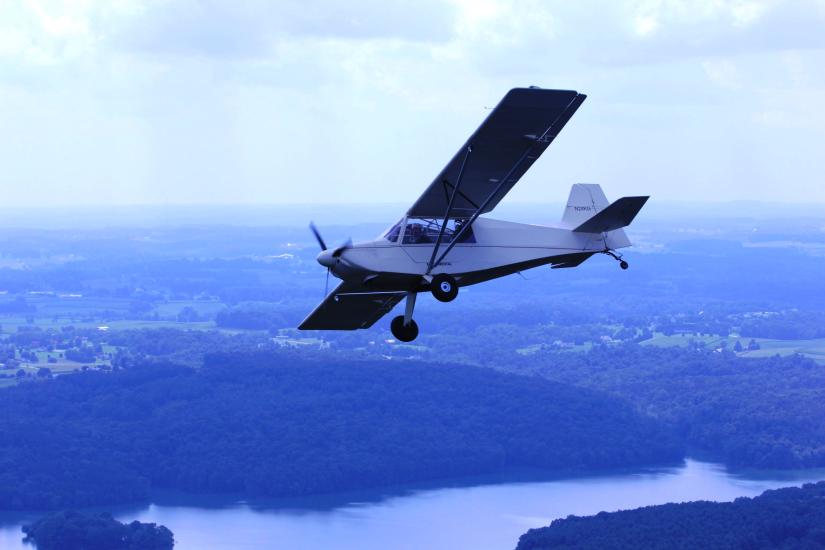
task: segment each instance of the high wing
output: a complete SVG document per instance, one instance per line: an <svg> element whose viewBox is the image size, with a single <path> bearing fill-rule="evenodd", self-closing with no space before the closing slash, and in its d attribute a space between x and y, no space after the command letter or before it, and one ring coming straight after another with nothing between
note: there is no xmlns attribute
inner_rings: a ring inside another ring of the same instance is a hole
<svg viewBox="0 0 825 550"><path fill-rule="evenodd" d="M575 91L528 88L516 88L509 91L409 210L407 216L418 217L443 218L447 212L449 200L463 165L464 169L450 214L450 218L464 218L491 211L546 149L583 102L586 96Z"/></svg>
<svg viewBox="0 0 825 550"><path fill-rule="evenodd" d="M376 292L348 282L343 282L329 294L301 324L298 328L302 330L352 330L368 328L386 314L405 296L406 292Z"/></svg>

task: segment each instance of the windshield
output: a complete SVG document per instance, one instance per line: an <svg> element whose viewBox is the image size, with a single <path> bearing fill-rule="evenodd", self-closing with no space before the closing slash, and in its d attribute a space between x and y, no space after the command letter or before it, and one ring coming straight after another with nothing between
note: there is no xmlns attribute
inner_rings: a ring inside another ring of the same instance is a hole
<svg viewBox="0 0 825 550"><path fill-rule="evenodd" d="M391 242L397 242L400 235L401 227L402 227L403 219L394 225L388 230L386 232L383 236L383 238Z"/></svg>

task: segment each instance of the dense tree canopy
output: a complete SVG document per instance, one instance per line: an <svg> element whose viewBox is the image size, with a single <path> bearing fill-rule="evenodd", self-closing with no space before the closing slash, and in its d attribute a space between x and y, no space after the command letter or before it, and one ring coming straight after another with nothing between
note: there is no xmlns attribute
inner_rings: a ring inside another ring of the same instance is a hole
<svg viewBox="0 0 825 550"><path fill-rule="evenodd" d="M728 503L696 502L645 507L633 510L610 513L603 512L589 517L572 516L554 521L547 527L530 530L520 537L517 550L547 550L551 549L602 550L624 549L667 550L710 548L722 550L759 549L812 549L825 547L825 481L800 488L785 488L766 492L755 498L740 498Z"/></svg>
<svg viewBox="0 0 825 550"><path fill-rule="evenodd" d="M84 514L73 510L51 514L23 527L28 542L34 542L39 550L171 550L174 545L174 536L168 528L151 523L141 523L136 521L126 524L117 521L107 514Z"/></svg>
<svg viewBox="0 0 825 550"><path fill-rule="evenodd" d="M203 492L241 493L247 496L295 496L498 471L520 467L539 467L569 473L680 460L685 450L672 435L619 400L581 388L469 366L440 366L398 362L313 361L285 354L211 355L201 369L164 365L147 365L113 373L90 372L4 389L0 409L5 428L0 433L0 509L59 508L145 499L153 487Z"/></svg>
<svg viewBox="0 0 825 550"><path fill-rule="evenodd" d="M636 345L595 347L590 353L544 353L502 366L507 370L532 374L607 392L635 404L638 410L669 425L692 448L712 453L733 467L778 468L825 467L825 368L802 356L772 357L762 359L740 358L729 352L715 352L699 349L645 347Z"/></svg>

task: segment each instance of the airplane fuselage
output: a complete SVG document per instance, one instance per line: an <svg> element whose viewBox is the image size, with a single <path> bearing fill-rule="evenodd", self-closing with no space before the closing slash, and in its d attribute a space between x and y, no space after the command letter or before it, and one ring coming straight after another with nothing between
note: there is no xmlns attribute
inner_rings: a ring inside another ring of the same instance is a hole
<svg viewBox="0 0 825 550"><path fill-rule="evenodd" d="M479 217L472 226L473 242L458 242L444 260L427 273L434 246L432 242L418 244L404 241L402 237L396 238L395 242L382 237L373 241L357 243L337 253L336 259L327 250L318 261L328 266L337 278L383 290L416 290L426 285L426 276L446 273L455 278L459 286L466 286L547 264L564 263L564 259L569 257L586 259L590 255L609 249L615 249L631 246L622 229L600 234L573 232L571 228L525 224ZM444 241L441 246L442 251L449 243Z"/></svg>

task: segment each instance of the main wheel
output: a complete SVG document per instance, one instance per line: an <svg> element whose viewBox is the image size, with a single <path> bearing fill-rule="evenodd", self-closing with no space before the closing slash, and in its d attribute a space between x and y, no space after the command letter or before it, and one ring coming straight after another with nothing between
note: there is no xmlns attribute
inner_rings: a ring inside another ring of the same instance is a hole
<svg viewBox="0 0 825 550"><path fill-rule="evenodd" d="M434 276L430 285L433 296L438 300L444 302L449 302L455 299L458 294L458 286L454 278L447 274L439 274Z"/></svg>
<svg viewBox="0 0 825 550"><path fill-rule="evenodd" d="M409 324L405 326L404 323L404 315L399 315L392 319L391 324L391 331L395 338L403 342L408 342L412 341L417 337L419 330L416 322L411 319Z"/></svg>

